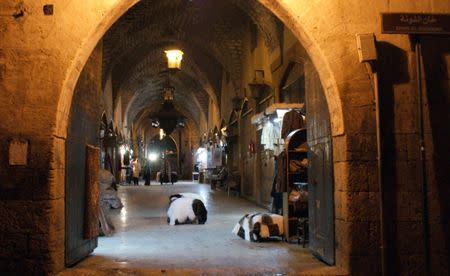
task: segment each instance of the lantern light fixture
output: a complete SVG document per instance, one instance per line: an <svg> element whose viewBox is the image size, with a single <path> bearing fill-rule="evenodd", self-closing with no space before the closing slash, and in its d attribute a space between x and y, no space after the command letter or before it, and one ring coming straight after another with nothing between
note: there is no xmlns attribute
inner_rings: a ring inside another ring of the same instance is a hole
<svg viewBox="0 0 450 276"><path fill-rule="evenodd" d="M167 50L165 51L168 62L168 69L172 69L179 70L181 69L181 61L183 56L183 52L181 50L177 49L170 49L172 50Z"/></svg>
<svg viewBox="0 0 450 276"><path fill-rule="evenodd" d="M181 67L181 62L183 53L180 49L173 49L165 50L166 55L168 64L167 63L168 69L162 72L167 74L167 82L163 89L163 103L161 109L157 112L150 114L152 126L156 128L160 128L160 141L166 136L171 134L175 128L179 127L183 127L186 125L184 116L178 112L174 105L174 95L175 89L170 83L170 75L172 75L179 71Z"/></svg>
<svg viewBox="0 0 450 276"><path fill-rule="evenodd" d="M157 161L159 157L159 153L155 152L150 152L148 157L149 161L153 162Z"/></svg>

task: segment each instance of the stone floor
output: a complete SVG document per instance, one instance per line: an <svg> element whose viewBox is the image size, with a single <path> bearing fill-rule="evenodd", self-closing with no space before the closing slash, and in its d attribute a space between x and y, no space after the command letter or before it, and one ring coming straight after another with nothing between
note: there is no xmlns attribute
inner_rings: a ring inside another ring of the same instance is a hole
<svg viewBox="0 0 450 276"><path fill-rule="evenodd" d="M333 267L328 267L313 257L308 250L294 243L290 244L280 241L261 243L250 243L232 234L231 229L243 214L251 212L264 212L265 210L241 198L234 196L228 197L224 191L211 191L209 185L189 182L179 182L174 185L161 185L154 183L150 186L119 186L119 194L125 206L120 210L112 210L111 217L116 229L115 234L111 237L101 237L98 241L98 247L92 255L74 267L64 271L59 275L218 275L343 275ZM208 211L208 219L205 225L187 225L169 226L166 221L166 213L169 195L181 192L195 192L202 196Z"/></svg>

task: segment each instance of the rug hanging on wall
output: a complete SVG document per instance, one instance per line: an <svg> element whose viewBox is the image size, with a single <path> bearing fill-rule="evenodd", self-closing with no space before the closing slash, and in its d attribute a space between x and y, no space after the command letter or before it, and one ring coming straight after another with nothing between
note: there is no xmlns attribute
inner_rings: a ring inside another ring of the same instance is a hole
<svg viewBox="0 0 450 276"><path fill-rule="evenodd" d="M100 192L99 185L100 153L100 149L91 145L86 145L86 159L85 166L86 164L85 175L85 206L84 229L84 239L91 239L96 238L99 234L99 200Z"/></svg>

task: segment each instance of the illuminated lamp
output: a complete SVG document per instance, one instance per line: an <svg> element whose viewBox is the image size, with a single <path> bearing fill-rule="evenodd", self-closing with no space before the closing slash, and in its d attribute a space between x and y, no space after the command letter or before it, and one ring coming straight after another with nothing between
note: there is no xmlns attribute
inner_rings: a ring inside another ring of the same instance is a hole
<svg viewBox="0 0 450 276"><path fill-rule="evenodd" d="M151 152L148 157L149 161L153 162L157 161L158 157L159 159L159 154L155 152Z"/></svg>
<svg viewBox="0 0 450 276"><path fill-rule="evenodd" d="M172 69L179 70L181 69L181 62L183 54L183 53L181 50L177 49L170 49L172 50L167 50L165 51L168 63L168 69Z"/></svg>

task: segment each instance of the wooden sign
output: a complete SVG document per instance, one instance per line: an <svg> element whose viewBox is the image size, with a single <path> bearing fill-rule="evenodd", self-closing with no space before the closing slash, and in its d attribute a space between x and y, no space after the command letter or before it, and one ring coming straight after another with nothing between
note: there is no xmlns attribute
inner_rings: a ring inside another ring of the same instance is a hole
<svg viewBox="0 0 450 276"><path fill-rule="evenodd" d="M415 13L382 13L381 15L382 29L382 33L401 34L450 34L450 14L437 14Z"/></svg>

